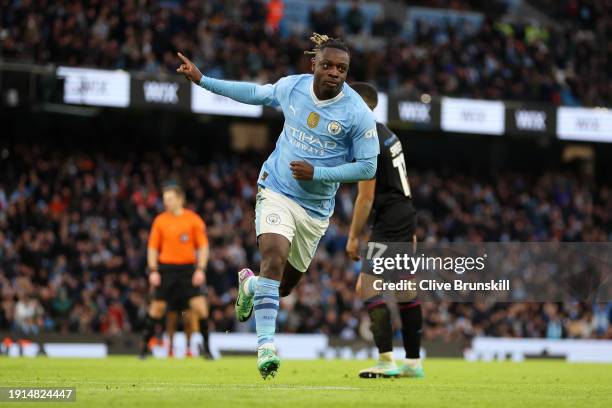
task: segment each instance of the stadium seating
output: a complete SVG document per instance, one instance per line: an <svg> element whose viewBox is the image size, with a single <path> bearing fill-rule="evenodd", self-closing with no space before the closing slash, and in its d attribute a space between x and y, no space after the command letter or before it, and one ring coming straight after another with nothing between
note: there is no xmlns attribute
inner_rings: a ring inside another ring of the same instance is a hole
<svg viewBox="0 0 612 408"><path fill-rule="evenodd" d="M408 8L400 15L385 15L379 3L358 3L350 22L346 19L353 2L340 2L288 0L284 2L284 16L277 30L266 24L267 7L264 1L225 2L217 1L207 2L190 1L180 4L174 2L108 3L76 2L46 6L46 2L10 2L0 13L0 48L4 59L30 62L134 70L157 74L174 72L178 62L174 51L179 50L191 56L209 74L214 77L272 82L287 74L308 71L309 63L303 51L312 47L307 38L313 30L324 30L347 38L353 47L351 79L372 81L382 89L438 95L545 102L568 105L609 106L612 99L606 66L607 50L597 45L606 40L606 27L612 14L601 1L597 9L586 8L580 26L548 26L542 22L510 20L489 11L486 5L493 2L467 1L441 2L420 2L421 5L459 8L463 14L438 9ZM572 16L577 10L564 10L553 2L535 2L554 15Z"/></svg>
<svg viewBox="0 0 612 408"><path fill-rule="evenodd" d="M0 177L0 328L27 335L45 331L118 334L141 329L147 293L145 274L145 245L151 219L162 207L159 191L160 181L172 173L187 181L188 199L207 222L212 248L208 278L215 331L250 331L252 322L242 326L234 321L235 270L259 263L252 220L257 163L222 158L201 165L197 156L175 153L169 157L145 152L126 162L104 154L62 153L46 144L11 148L11 162ZM612 241L612 186L604 184L594 185L570 173L550 172L535 177L525 173L501 173L493 180L481 175L459 174L449 177L431 169L411 176L416 207L420 209L418 235L420 240L491 241ZM352 288L358 271L343 253L355 190L346 186L339 191L334 220L308 273L293 295L284 299L278 322L283 333L323 333L349 340L367 336L369 323ZM473 336L598 338L612 336L612 305L529 303L500 304L424 303L425 334L428 339L465 340Z"/></svg>

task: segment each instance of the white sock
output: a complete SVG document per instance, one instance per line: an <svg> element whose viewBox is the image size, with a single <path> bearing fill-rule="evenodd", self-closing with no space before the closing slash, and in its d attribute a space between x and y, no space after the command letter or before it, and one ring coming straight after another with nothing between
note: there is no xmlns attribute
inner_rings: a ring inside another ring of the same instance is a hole
<svg viewBox="0 0 612 408"><path fill-rule="evenodd" d="M414 359L410 359L406 358L404 361L405 365L406 365L409 367L414 369L423 367L422 366L421 360L420 358Z"/></svg>
<svg viewBox="0 0 612 408"><path fill-rule="evenodd" d="M391 352L380 353L379 356L379 361L389 363L395 364L392 350Z"/></svg>

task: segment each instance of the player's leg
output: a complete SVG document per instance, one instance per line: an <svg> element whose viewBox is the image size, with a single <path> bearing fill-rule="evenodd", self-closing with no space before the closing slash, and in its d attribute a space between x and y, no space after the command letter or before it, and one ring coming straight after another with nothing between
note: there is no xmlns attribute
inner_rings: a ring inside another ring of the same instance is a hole
<svg viewBox="0 0 612 408"><path fill-rule="evenodd" d="M285 297L289 295L297 285L301 279L304 273L295 268L290 262L286 262L285 269L281 281L279 291L280 297Z"/></svg>
<svg viewBox="0 0 612 408"><path fill-rule="evenodd" d="M209 347L209 331L208 320L209 312L208 303L204 295L199 295L190 298L189 303L191 313L197 318L200 327L200 331L202 335L203 341L202 348L204 357L209 359L212 358Z"/></svg>
<svg viewBox="0 0 612 408"><path fill-rule="evenodd" d="M255 226L258 242L259 251L262 258L259 277L255 278L251 271L244 270L239 272L239 295L236 302L236 313L240 321L245 321L250 316L250 306L255 314L258 343L258 358L257 365L261 375L265 379L270 375L274 376L280 365L280 360L277 355L273 342L279 305L279 288L289 251L296 230L294 213L301 208L298 204L284 196L266 189L262 189L257 193Z"/></svg>
<svg viewBox="0 0 612 408"><path fill-rule="evenodd" d="M370 293L373 286L374 277L366 274L360 274L357 283L356 292L360 294L365 294L364 303L371 322L371 329L376 347L377 347L379 355L379 360L375 366L364 369L359 372L360 378L378 378L382 377L386 378L399 376L400 371L395 362L393 356L393 331L390 311L380 293Z"/></svg>
<svg viewBox="0 0 612 408"><path fill-rule="evenodd" d="M239 321L246 321L250 317L252 310L252 297L253 297L258 278L251 269L245 268L239 272L239 291L245 299L243 303L237 302L237 311L239 307L244 307L245 311L240 314ZM299 271L288 262L287 261L281 280L279 291L280 297L288 296L297 285L304 273ZM250 306L246 303L250 301L251 302Z"/></svg>
<svg viewBox="0 0 612 408"><path fill-rule="evenodd" d="M258 353L258 366L264 379L269 374L274 375L280 363L273 347L266 346L274 334L276 317L279 306L279 294L286 297L300 280L301 276L307 269L313 257L320 239L326 231L328 224L328 220L317 220L310 217L303 208L285 197L284 202L284 208L289 210L288 224L291 228L279 230L281 234L262 234L259 238L259 248L262 255L262 266L255 290L254 305L259 346ZM275 218L266 220L276 224ZM280 216L280 223L284 219ZM271 368L265 367L269 363Z"/></svg>
<svg viewBox="0 0 612 408"><path fill-rule="evenodd" d="M165 312L167 302L158 298L152 301L149 307L143 331L142 341L140 353L140 357L143 358L147 355L149 348L149 342L154 335L157 327L162 325L162 318Z"/></svg>
<svg viewBox="0 0 612 408"><path fill-rule="evenodd" d="M193 333L199 331L200 328L196 314L192 312L188 307L186 310L184 310L182 315L183 319L184 329L186 337L186 346L187 348L186 353L186 357L192 357L193 355L191 348L191 338Z"/></svg>
<svg viewBox="0 0 612 408"><path fill-rule="evenodd" d="M169 356L174 356L174 336L177 330L179 313L188 308L188 299L196 293L191 283L192 272L193 268L189 265L175 266L167 272L168 281L172 281L171 285L166 286L167 314L172 315L171 320L166 319L169 325L166 331L170 341L170 347Z"/></svg>
<svg viewBox="0 0 612 408"><path fill-rule="evenodd" d="M166 311L168 302L173 300L172 296L173 288L176 284L176 275L170 271L166 265L159 265L161 280L160 285L155 288L153 292L153 299L150 304L144 326L140 356L142 358L146 357L149 350L149 342L154 335L157 327L163 326L162 319Z"/></svg>
<svg viewBox="0 0 612 408"><path fill-rule="evenodd" d="M296 222L296 232L289 251L288 259L281 282L280 291L280 296L284 297L289 295L297 285L306 271L307 271L314 256L320 240L325 233L329 224L328 220L322 220L316 219L308 215L304 209L300 208L294 215Z"/></svg>
<svg viewBox="0 0 612 408"><path fill-rule="evenodd" d="M268 375L275 375L281 362L277 355L273 343L276 325L276 320L279 308L279 288L289 251L290 241L284 236L274 233L263 233L258 240L260 253L262 258L260 274L255 287L253 302L253 306L256 322L256 328L258 343L258 368L264 380Z"/></svg>
<svg viewBox="0 0 612 408"><path fill-rule="evenodd" d="M422 310L420 302L407 302L398 304L402 325L402 333L404 348L406 353L404 362L400 368L402 376L420 378L424 377L424 371L420 357L420 350L423 320L422 315Z"/></svg>
<svg viewBox="0 0 612 408"><path fill-rule="evenodd" d="M416 292L403 291L395 293L402 325L402 333L404 349L406 353L404 363L400 366L401 376L420 378L424 377L424 371L420 357L420 351L423 321L421 304L417 300L417 296ZM411 230L412 234L413 253L416 253L417 247L417 239L414 230L414 220L412 220Z"/></svg>
<svg viewBox="0 0 612 408"><path fill-rule="evenodd" d="M174 353L174 347L173 349L174 344L173 342L176 331L177 324L178 318L178 314L176 310L169 310L166 315L166 333L169 339L168 354L169 357L173 357Z"/></svg>
<svg viewBox="0 0 612 408"><path fill-rule="evenodd" d="M284 265L287 259L288 247L292 241L295 233L295 224L292 212L298 205L289 199L277 193L272 192L266 189L260 189L257 195L256 204L256 215L255 224L258 241L262 255L262 264L273 265L280 262ZM236 315L239 322L244 322L249 319L253 311L254 298L259 279L263 275L256 276L252 270L245 268L238 272L239 289L235 307ZM268 260L264 260L261 239L265 236L269 236L264 244L269 240L282 242L284 253L280 253L273 247ZM280 254L282 259L278 260Z"/></svg>

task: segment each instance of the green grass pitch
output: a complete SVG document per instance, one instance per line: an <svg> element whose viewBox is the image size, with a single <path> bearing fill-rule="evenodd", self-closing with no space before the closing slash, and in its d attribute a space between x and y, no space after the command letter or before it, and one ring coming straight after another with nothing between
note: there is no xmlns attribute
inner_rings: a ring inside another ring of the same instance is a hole
<svg viewBox="0 0 612 408"><path fill-rule="evenodd" d="M13 358L1 357L0 362L0 386L77 387L77 403L54 403L50 406L91 407L225 407L366 407L507 407L612 407L612 365L572 364L556 360L535 360L522 363L502 362L467 362L457 359L429 359L425 361L426 379L359 379L356 372L371 362L334 360L304 361L283 361L277 378L263 381L255 368L255 358L225 358L213 362L197 359L139 360L135 357L112 357L105 359L81 359ZM39 403L0 403L0 406L44 406Z"/></svg>

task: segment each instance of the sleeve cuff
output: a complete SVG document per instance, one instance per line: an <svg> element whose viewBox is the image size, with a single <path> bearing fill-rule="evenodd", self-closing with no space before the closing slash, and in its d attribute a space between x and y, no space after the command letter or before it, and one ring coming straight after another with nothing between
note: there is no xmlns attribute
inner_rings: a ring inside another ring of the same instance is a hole
<svg viewBox="0 0 612 408"><path fill-rule="evenodd" d="M320 180L321 178L321 168L315 166L314 169L313 176L313 180Z"/></svg>
<svg viewBox="0 0 612 408"><path fill-rule="evenodd" d="M205 76L203 74L199 82L199 86L206 89L205 84L205 80L208 78Z"/></svg>

